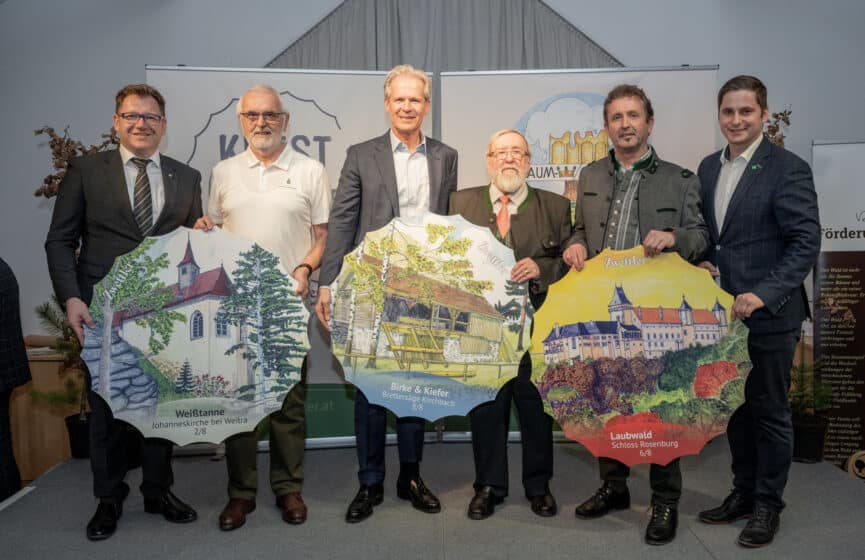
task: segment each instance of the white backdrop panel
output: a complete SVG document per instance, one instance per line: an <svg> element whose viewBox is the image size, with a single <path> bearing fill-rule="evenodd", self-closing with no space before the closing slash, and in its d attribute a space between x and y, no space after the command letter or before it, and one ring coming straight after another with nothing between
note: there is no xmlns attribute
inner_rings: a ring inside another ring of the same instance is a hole
<svg viewBox="0 0 865 560"><path fill-rule="evenodd" d="M820 251L862 251L865 246L865 187L861 172L861 166L865 158L865 142L847 143L820 142L813 145L812 156L814 179L818 197L821 227L823 232Z"/></svg>
<svg viewBox="0 0 865 560"><path fill-rule="evenodd" d="M386 72L352 72L269 69L235 69L168 67L147 67L146 82L156 88L166 97L168 129L162 145L163 152L198 169L203 175L203 197L207 200L210 171L217 162L245 150L245 144L235 112L238 98L248 88L257 84L268 84L279 91L285 108L290 114L288 141L293 148L321 161L326 168L331 187L335 190L348 146L382 134L389 128L389 120L383 106L383 83Z"/></svg>
<svg viewBox="0 0 865 560"><path fill-rule="evenodd" d="M716 118L717 66L668 69L627 69L443 73L441 77L442 105L442 136L444 141L460 152L459 185L463 188L488 183L483 156L489 136L501 128L516 128L528 137L532 152L532 169L529 180L532 185L563 194L568 179L572 179L583 165L604 156L606 149L603 134L603 101L608 91L621 83L633 83L643 88L651 101L655 112L655 126L650 140L661 157L695 171L701 159L720 145Z"/></svg>

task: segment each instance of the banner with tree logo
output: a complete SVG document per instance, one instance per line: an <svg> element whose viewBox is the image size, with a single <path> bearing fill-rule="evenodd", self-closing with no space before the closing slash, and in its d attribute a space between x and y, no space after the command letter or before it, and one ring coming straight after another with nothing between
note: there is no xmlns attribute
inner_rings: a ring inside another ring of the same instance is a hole
<svg viewBox="0 0 865 560"><path fill-rule="evenodd" d="M532 347L533 378L544 401L546 409L558 422L568 438L584 444L594 455L613 458L630 465L649 462L663 464L683 455L699 453L708 440L724 432L730 416L744 401L744 384L751 366L747 351L747 329L741 321L729 322L733 298L717 286L707 271L691 265L673 252L647 259L641 246L625 251L607 250L586 262L583 271L572 271L551 287L545 302L536 314Z"/></svg>
<svg viewBox="0 0 865 560"><path fill-rule="evenodd" d="M97 326L87 330L82 355L91 373L93 390L111 406L115 417L135 425L147 437L160 437L182 444L200 441L217 443L236 433L252 430L261 419L280 407L286 394L299 381L302 361L308 350L307 325L309 316L300 298L294 295L294 281L281 267L278 258L247 239L219 230L207 233L181 228L166 236L146 238L135 250L116 259L108 275L96 285L90 311Z"/></svg>
<svg viewBox="0 0 865 560"><path fill-rule="evenodd" d="M441 216L430 213L415 223L395 219L382 229L367 234L361 244L346 256L336 284L331 328L334 355L343 363L346 379L358 387L371 403L387 407L398 416L417 416L432 420L451 415L465 415L475 406L493 399L501 386L516 374L520 358L528 347L531 318L526 286L507 281L515 261L512 251L495 239L488 228L474 226L460 216Z"/></svg>

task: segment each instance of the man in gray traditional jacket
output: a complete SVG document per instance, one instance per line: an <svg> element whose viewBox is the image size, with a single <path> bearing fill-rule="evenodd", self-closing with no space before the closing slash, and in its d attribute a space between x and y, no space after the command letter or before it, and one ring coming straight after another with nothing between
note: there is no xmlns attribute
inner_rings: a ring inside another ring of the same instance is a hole
<svg viewBox="0 0 865 560"><path fill-rule="evenodd" d="M604 124L613 145L609 157L594 162L581 170L578 181L578 196L574 233L563 256L566 263L580 271L586 259L595 256L605 249L624 250L641 244L650 258L665 251L674 251L690 262L698 262L709 245L708 231L702 217L698 178L692 172L660 159L648 141L654 124L652 104L642 89L633 85L620 85L609 92L604 104ZM682 485L679 463L678 458L667 465L652 464L650 468L653 513L645 534L647 544L664 545L674 539L677 525L677 508ZM630 495L626 484L630 469L624 464L611 458L599 458L599 465L603 486L575 509L575 516L586 519L600 517L612 510L630 508Z"/></svg>

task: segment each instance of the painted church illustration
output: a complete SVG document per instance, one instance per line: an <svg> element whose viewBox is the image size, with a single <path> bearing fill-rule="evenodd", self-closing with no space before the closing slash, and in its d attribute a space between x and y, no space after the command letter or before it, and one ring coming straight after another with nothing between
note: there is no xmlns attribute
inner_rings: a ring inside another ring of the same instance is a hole
<svg viewBox="0 0 865 560"><path fill-rule="evenodd" d="M212 376L221 375L227 380L231 389L254 383L254 372L240 351L227 356L225 351L244 340L243 329L230 323L226 318L221 306L223 300L232 293L231 281L223 266L202 272L195 259L190 241L188 241L182 260L177 265L177 282L166 287L174 296L161 309L180 313L186 318L186 322L176 322L168 345L155 356L148 359L163 372L178 372L187 359L194 377L208 374ZM136 324L136 320L144 317L147 313L135 312L116 312L113 319L113 327L121 337L131 345L141 349L148 348L149 329Z"/></svg>
<svg viewBox="0 0 865 560"><path fill-rule="evenodd" d="M580 322L561 326L556 324L543 342L544 359L547 365L578 360L606 358L633 358L641 355L647 358L657 358L665 353L698 345L703 346L716 344L728 332L727 312L717 299L712 309L692 309L683 293L681 304L676 308L634 306L626 295L622 286L616 286L608 306L610 320Z"/></svg>

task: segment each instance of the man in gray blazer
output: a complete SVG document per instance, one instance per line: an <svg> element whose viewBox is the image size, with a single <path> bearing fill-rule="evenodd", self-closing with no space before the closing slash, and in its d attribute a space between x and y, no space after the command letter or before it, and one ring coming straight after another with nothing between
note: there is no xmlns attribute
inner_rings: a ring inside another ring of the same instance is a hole
<svg viewBox="0 0 865 560"><path fill-rule="evenodd" d="M648 142L654 122L651 102L640 87L625 84L610 90L604 104L604 123L613 146L609 157L594 162L581 170L578 181L578 196L574 234L563 256L566 263L581 271L585 260L607 248L618 250L628 249L642 243L648 257L664 251L674 251L687 260L697 263L707 248L709 235L701 213L699 182L692 172L660 159ZM681 494L682 482L678 458L667 465L652 464L650 468L653 513L646 530L645 539L648 544L665 544L674 538L677 525L677 505ZM598 462L603 485L588 499L576 508L575 516L585 519L600 517L612 510L629 508L630 496L626 483L631 469L615 459L601 457Z"/></svg>
<svg viewBox="0 0 865 560"><path fill-rule="evenodd" d="M751 548L769 545L777 532L784 503L782 497L792 459L793 439L791 412L788 396L794 353L803 320L811 315L803 282L814 266L820 250L821 233L816 193L810 166L792 153L771 143L763 134L763 124L768 120L767 89L756 76L736 76L723 85L718 94L718 122L728 146L704 158L698 171L702 186L703 210L712 240L705 265L720 278L721 286L735 296L731 317L742 319L749 328L748 351L752 366L745 387L745 402L731 417L726 431L732 456L733 490L720 506L698 513L700 521L711 524L728 523L744 517L751 518L739 535L738 544Z"/></svg>
<svg viewBox="0 0 865 560"><path fill-rule="evenodd" d="M430 108L430 79L425 73L408 65L398 65L390 71L384 82L384 107L390 117L391 129L384 135L349 147L331 209L328 237L320 271L320 283L316 311L319 321L326 326L330 322L332 297L330 286L337 278L345 255L360 243L366 233L383 227L396 217L410 218L431 211L438 214L446 214L449 196L457 188L457 154L455 150L421 133L421 125ZM346 519L350 523L362 521L373 513L373 506L382 503L385 466L386 409L371 404L359 390L355 400L355 422L360 488L347 510ZM425 424L421 418L404 417L397 419L397 433L400 463L397 491L399 497L410 501L415 508L428 513L440 512L440 503L424 484L419 475Z"/></svg>
<svg viewBox="0 0 865 560"><path fill-rule="evenodd" d="M119 136L120 148L76 158L70 162L58 193L45 245L49 271L57 298L63 304L70 324L83 344L83 323L95 327L88 309L95 284L109 272L115 258L132 250L146 237L164 235L181 226L192 227L202 213L199 172L159 153L159 143L166 129L165 100L156 89L145 84L127 85L117 93L113 125ZM127 469L123 428L113 418L109 404L90 390L90 458L94 481L94 494L100 500L97 510L87 526L87 537L92 540L106 539L115 532L129 488L123 480ZM170 522L184 523L196 520L197 513L170 492L173 479L171 467L172 444L168 440L147 438L142 445L142 490L145 512L163 515Z"/></svg>

